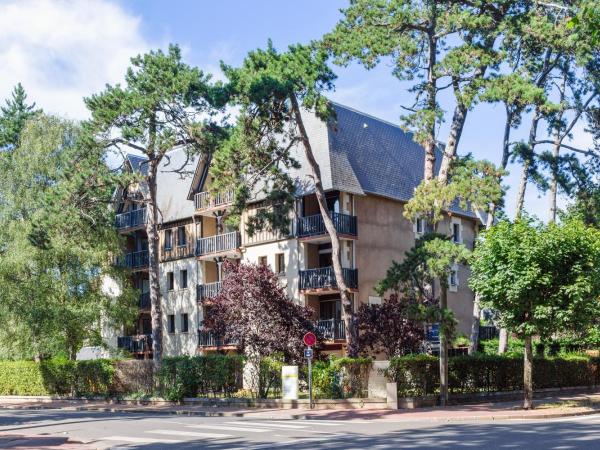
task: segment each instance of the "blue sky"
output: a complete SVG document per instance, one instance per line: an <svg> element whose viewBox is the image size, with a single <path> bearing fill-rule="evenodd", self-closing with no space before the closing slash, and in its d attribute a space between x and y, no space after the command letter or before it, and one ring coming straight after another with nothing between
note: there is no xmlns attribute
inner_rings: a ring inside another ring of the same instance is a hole
<svg viewBox="0 0 600 450"><path fill-rule="evenodd" d="M240 64L248 50L265 45L269 37L279 49L293 43L317 39L333 27L340 17L339 10L347 1L329 0L278 1L274 0L222 0L218 2L183 0L160 1L156 0L88 0L84 1L60 0L0 0L0 66L4 68L0 73L0 98L6 97L16 82L23 82L31 98L46 110L77 119L87 116L81 98L103 89L105 82L116 83L122 79L129 57L152 48L164 48L171 42L181 45L186 62L220 78L219 60L234 65ZM330 94L331 99L397 124L402 113L401 105L410 105L412 97L405 84L392 77L389 65L385 63L370 72L356 65L345 68L334 67L338 77L335 91ZM495 105L478 105L469 115L459 149L460 154L471 152L477 157L499 162L504 119L504 109ZM546 218L547 202L545 196L529 186L526 201L527 211ZM519 168L511 165L508 179L507 210L512 215ZM588 146L591 140L581 127L576 130L574 142L579 146ZM445 96L441 103L450 113L452 106L451 98ZM447 125L443 125L437 138L443 141L447 135ZM514 133L514 140L525 136L523 129Z"/></svg>

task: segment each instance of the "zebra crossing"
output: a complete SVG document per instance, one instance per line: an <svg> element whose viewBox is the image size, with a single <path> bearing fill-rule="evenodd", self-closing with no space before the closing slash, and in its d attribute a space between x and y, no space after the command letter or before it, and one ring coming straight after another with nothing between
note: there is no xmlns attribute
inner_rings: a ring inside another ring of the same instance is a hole
<svg viewBox="0 0 600 450"><path fill-rule="evenodd" d="M122 434L100 437L95 443L106 443L106 448L125 448L136 445L155 445L158 449L161 444L170 446L192 442L230 443L235 446L235 439L245 439L244 445L238 448L253 449L284 447L293 444L329 439L341 433L334 428L349 424L348 421L298 420L256 420L216 421L206 420L201 423L169 421L167 425L173 428L164 427L148 429L141 432L137 431L135 435Z"/></svg>

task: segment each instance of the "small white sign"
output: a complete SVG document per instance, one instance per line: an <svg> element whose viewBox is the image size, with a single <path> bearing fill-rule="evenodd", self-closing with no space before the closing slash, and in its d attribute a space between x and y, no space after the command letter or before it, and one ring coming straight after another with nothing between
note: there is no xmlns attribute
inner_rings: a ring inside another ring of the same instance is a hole
<svg viewBox="0 0 600 450"><path fill-rule="evenodd" d="M298 366L282 366L282 398L285 400L298 400Z"/></svg>
<svg viewBox="0 0 600 450"><path fill-rule="evenodd" d="M312 359L313 357L313 349L309 347L304 349L304 357L307 359Z"/></svg>

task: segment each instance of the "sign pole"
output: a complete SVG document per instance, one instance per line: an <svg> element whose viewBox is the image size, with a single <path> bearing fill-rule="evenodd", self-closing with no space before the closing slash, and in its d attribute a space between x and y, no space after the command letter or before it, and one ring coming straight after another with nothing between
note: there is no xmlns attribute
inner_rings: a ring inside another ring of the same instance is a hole
<svg viewBox="0 0 600 450"><path fill-rule="evenodd" d="M312 358L308 358L308 374L309 394L309 409L313 409L312 388L312 363L311 365Z"/></svg>
<svg viewBox="0 0 600 450"><path fill-rule="evenodd" d="M309 404L309 408L313 409L312 381L312 369L313 347L316 343L316 338L315 333L309 332L304 335L303 340L304 344L308 347L304 349L304 355L308 362L308 372Z"/></svg>

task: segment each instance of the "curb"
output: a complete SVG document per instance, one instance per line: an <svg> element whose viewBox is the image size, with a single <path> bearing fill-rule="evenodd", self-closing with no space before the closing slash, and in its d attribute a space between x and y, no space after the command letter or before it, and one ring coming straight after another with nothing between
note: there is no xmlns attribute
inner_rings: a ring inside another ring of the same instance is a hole
<svg viewBox="0 0 600 450"><path fill-rule="evenodd" d="M256 418L256 411L250 412L238 412L179 410L125 409L106 407L88 407L84 406L72 407L30 406L19 406L15 407L5 406L0 406L0 410L48 410L83 411L144 414L165 415L197 416L202 417L251 417ZM383 418L372 419L357 417L348 420L361 419L367 421L390 422L410 422L426 420L436 422L496 421L511 420L535 420L585 416L599 414L600 409L589 409L591 410L568 412L569 411L545 414L524 414L481 416L444 417L408 418L389 419ZM318 416L308 413L289 414L287 417L261 415L260 418L276 418L280 420L323 420Z"/></svg>

